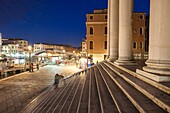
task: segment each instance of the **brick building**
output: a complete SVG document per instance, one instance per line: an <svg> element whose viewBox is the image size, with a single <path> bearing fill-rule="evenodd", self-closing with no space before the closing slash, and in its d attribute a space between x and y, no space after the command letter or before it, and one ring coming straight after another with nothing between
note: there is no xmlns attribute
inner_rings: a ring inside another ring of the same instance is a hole
<svg viewBox="0 0 170 113"><path fill-rule="evenodd" d="M146 40L145 42L146 38L145 39L146 35L146 13L133 13L133 54L135 58L139 57L140 59L142 55L143 56L144 53L145 55L145 46L146 48L145 44Z"/></svg>
<svg viewBox="0 0 170 113"><path fill-rule="evenodd" d="M100 61L104 60L107 55L107 9L102 9L104 10L94 10L94 13L90 13L86 15L86 36L87 42L86 40L87 44L87 52L88 56L92 58L94 63L98 62L96 61Z"/></svg>
<svg viewBox="0 0 170 113"><path fill-rule="evenodd" d="M88 56L92 58L94 63L95 63L98 61L102 61L106 58L107 54L107 9L102 9L104 10L94 10L94 12L92 13L86 14L86 34L87 52ZM146 38L146 13L133 13L133 46L132 44L133 51L133 55L136 59L136 57L141 58L142 55L145 54L146 50L149 44L145 45L145 42L147 42L145 36Z"/></svg>

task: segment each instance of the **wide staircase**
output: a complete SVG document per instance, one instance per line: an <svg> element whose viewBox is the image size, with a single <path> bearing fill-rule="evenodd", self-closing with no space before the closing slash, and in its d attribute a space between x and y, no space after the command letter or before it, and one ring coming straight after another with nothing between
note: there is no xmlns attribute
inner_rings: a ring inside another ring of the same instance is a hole
<svg viewBox="0 0 170 113"><path fill-rule="evenodd" d="M42 93L36 98L26 106L22 109L21 113L136 113L140 112L145 113L163 113L170 112L170 83L158 83L144 77L134 72L110 62L104 61L87 69L77 73L69 77L64 79L64 85L58 86L54 86Z"/></svg>

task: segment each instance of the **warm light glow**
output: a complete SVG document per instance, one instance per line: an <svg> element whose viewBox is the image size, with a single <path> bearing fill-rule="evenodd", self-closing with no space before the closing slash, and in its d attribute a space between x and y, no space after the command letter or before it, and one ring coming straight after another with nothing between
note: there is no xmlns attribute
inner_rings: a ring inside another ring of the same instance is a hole
<svg viewBox="0 0 170 113"><path fill-rule="evenodd" d="M62 51L65 52L65 50Z"/></svg>
<svg viewBox="0 0 170 113"><path fill-rule="evenodd" d="M28 46L28 50L31 51L32 47L30 46Z"/></svg>
<svg viewBox="0 0 170 113"><path fill-rule="evenodd" d="M72 52L75 53L75 51Z"/></svg>

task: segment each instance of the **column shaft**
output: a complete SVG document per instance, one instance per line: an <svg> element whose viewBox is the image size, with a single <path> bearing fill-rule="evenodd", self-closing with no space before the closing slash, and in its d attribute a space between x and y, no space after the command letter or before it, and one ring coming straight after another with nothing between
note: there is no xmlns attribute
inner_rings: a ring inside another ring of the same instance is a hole
<svg viewBox="0 0 170 113"><path fill-rule="evenodd" d="M108 59L110 55L110 1L112 0L108 0L108 4L107 17L107 32L108 30L107 35L107 53L108 57L107 55Z"/></svg>
<svg viewBox="0 0 170 113"><path fill-rule="evenodd" d="M119 0L119 13L120 11L119 16L119 57L117 61L114 63L117 63L121 65L125 65L132 62L132 24L133 20L132 22L133 10L133 2L135 1L131 0Z"/></svg>
<svg viewBox="0 0 170 113"><path fill-rule="evenodd" d="M119 0L110 0L110 6L109 15L110 13L109 20L110 24L109 28L110 28L109 32L110 38L110 55L109 60L112 61L116 60L118 57L118 45L119 29Z"/></svg>
<svg viewBox="0 0 170 113"><path fill-rule="evenodd" d="M149 45L149 57L147 61L146 62L147 66L143 68L146 71L153 73L170 75L170 37L170 22L169 17L170 19L170 12L169 14L170 8L170 0L151 0L150 7L150 26Z"/></svg>

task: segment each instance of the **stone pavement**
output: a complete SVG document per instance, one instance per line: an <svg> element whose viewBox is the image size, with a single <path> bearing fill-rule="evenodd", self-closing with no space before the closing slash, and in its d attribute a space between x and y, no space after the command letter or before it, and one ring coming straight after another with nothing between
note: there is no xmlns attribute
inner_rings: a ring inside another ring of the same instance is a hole
<svg viewBox="0 0 170 113"><path fill-rule="evenodd" d="M47 65L49 66L41 67L39 71L35 70L34 72L26 72L22 73L6 78L0 80L0 113L17 113L29 102L37 96L46 89L52 85L53 85L54 81L54 77L56 73L62 73L62 75L67 76L72 74L78 71L80 71L80 69L77 69L76 66L72 65L73 66L68 66L60 65L62 66L51 65Z"/></svg>

